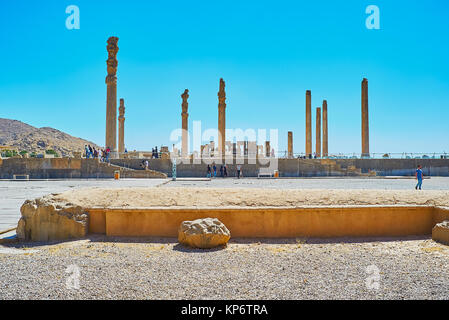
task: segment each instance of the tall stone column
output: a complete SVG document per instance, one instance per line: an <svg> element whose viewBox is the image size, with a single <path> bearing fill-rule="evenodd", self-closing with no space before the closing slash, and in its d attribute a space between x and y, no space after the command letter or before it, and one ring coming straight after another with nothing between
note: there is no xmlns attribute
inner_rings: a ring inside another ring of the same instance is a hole
<svg viewBox="0 0 449 320"><path fill-rule="evenodd" d="M311 114L311 91L307 89L306 94L306 151L306 155L307 157L312 154L312 141Z"/></svg>
<svg viewBox="0 0 449 320"><path fill-rule="evenodd" d="M362 157L369 157L370 152L369 151L369 126L368 103L368 81L365 77L362 82L362 95L361 99L362 113L361 111L362 119L362 126L361 130L362 142Z"/></svg>
<svg viewBox="0 0 449 320"><path fill-rule="evenodd" d="M226 117L225 113L226 105L225 101L226 99L225 87L225 83L223 79L221 77L220 82L218 96L219 101L218 108L218 154L222 157L226 156L225 155L225 144L226 134L225 130L226 126Z"/></svg>
<svg viewBox="0 0 449 320"><path fill-rule="evenodd" d="M293 158L293 136L292 131L289 131L288 134L288 158Z"/></svg>
<svg viewBox="0 0 449 320"><path fill-rule="evenodd" d="M323 116L322 114L323 119L322 128L322 143L323 157L328 157L328 122L327 105L327 101L325 100L324 99L322 107L323 111L322 109Z"/></svg>
<svg viewBox="0 0 449 320"><path fill-rule="evenodd" d="M181 95L182 101L182 114L181 112L182 118L182 148L181 153L183 158L187 158L188 156L188 103L187 99L189 98L188 89L185 89L184 93Z"/></svg>
<svg viewBox="0 0 449 320"><path fill-rule="evenodd" d="M119 135L118 136L118 150L119 154L123 154L125 152L124 133L124 128L125 116L124 118L125 112L124 99L120 99L119 115L118 120Z"/></svg>
<svg viewBox="0 0 449 320"><path fill-rule="evenodd" d="M117 152L117 79L116 75L118 62L117 63L116 56L119 49L117 45L118 39L117 37L110 37L107 41L107 49L108 53L107 66L107 72L108 74L105 81L107 85L107 92L106 115L106 138L105 140L106 148L110 148L111 152Z"/></svg>
<svg viewBox="0 0 449 320"><path fill-rule="evenodd" d="M316 109L316 157L319 158L321 157L321 109L322 108L318 107Z"/></svg>

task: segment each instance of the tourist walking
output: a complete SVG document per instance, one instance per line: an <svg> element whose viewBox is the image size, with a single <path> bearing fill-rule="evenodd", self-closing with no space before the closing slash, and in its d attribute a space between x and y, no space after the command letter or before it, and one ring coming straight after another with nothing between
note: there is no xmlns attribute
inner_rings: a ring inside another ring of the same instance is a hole
<svg viewBox="0 0 449 320"><path fill-rule="evenodd" d="M423 175L422 166L420 165L419 164L415 173L415 176L417 180L417 183L415 187L416 190L422 190L422 183Z"/></svg>
<svg viewBox="0 0 449 320"><path fill-rule="evenodd" d="M207 178L210 178L211 176L211 168L209 164L207 166Z"/></svg>
<svg viewBox="0 0 449 320"><path fill-rule="evenodd" d="M237 165L237 175L238 179L240 179L241 165Z"/></svg>
<svg viewBox="0 0 449 320"><path fill-rule="evenodd" d="M215 166L215 162L213 166L214 177L216 177L217 169L216 164Z"/></svg>
<svg viewBox="0 0 449 320"><path fill-rule="evenodd" d="M228 173L227 175L227 165L225 164L223 168L224 170L224 177L227 177Z"/></svg>
<svg viewBox="0 0 449 320"><path fill-rule="evenodd" d="M86 159L89 159L89 150L86 144L85 147L85 155Z"/></svg>
<svg viewBox="0 0 449 320"><path fill-rule="evenodd" d="M222 164L220 167L220 175L223 179L224 175L224 169Z"/></svg>
<svg viewBox="0 0 449 320"><path fill-rule="evenodd" d="M105 161L108 162L109 162L110 149L109 146L106 150L105 155Z"/></svg>

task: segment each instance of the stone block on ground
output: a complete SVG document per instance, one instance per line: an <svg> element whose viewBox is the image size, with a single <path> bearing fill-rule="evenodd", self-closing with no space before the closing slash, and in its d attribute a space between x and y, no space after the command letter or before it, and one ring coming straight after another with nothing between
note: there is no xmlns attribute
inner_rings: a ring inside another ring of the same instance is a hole
<svg viewBox="0 0 449 320"><path fill-rule="evenodd" d="M447 220L440 223L436 224L432 230L432 238L433 240L444 244L449 245L449 220Z"/></svg>
<svg viewBox="0 0 449 320"><path fill-rule="evenodd" d="M199 219L192 221L185 221L181 223L178 233L178 241L182 244L195 248L212 248L226 245L230 238L230 232L222 222L215 218L205 218L203 219Z"/></svg>
<svg viewBox="0 0 449 320"><path fill-rule="evenodd" d="M75 238L80 238L86 236L88 227L87 225L88 217L86 210L78 206L67 206L55 203L48 197L43 197L39 199L25 201L21 208L21 216L16 230L17 236L20 240L33 241L41 241L64 240Z"/></svg>

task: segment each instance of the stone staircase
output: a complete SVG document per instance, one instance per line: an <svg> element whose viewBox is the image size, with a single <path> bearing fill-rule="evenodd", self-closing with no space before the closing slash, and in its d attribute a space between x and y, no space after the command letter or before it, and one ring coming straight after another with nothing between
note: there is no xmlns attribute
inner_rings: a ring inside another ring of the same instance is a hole
<svg viewBox="0 0 449 320"><path fill-rule="evenodd" d="M157 171L148 169L146 170L138 170L108 163L99 163L103 170L105 170L113 175L114 175L115 171L120 171L120 178L163 178L161 179L167 178L167 174Z"/></svg>
<svg viewBox="0 0 449 320"><path fill-rule="evenodd" d="M330 175L352 176L374 176L376 175L374 171L373 171L369 173L362 173L362 170L354 165L349 165L345 167L342 167L336 160L328 159L321 159L319 163L323 166L327 166Z"/></svg>

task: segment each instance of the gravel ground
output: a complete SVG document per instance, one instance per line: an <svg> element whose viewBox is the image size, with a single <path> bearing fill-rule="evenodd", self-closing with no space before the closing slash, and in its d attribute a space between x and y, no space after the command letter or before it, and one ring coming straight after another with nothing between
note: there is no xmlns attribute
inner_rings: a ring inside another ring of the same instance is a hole
<svg viewBox="0 0 449 320"><path fill-rule="evenodd" d="M188 249L178 244L175 238L115 238L96 236L81 240L53 244L27 243L17 243L0 246L0 299L230 299L449 299L449 247L433 242L430 238L414 237L396 239L232 239L226 248L208 250ZM67 267L75 264L79 269L79 289L67 288L67 280L73 287L76 268L67 274ZM379 278L375 279L377 269Z"/></svg>

